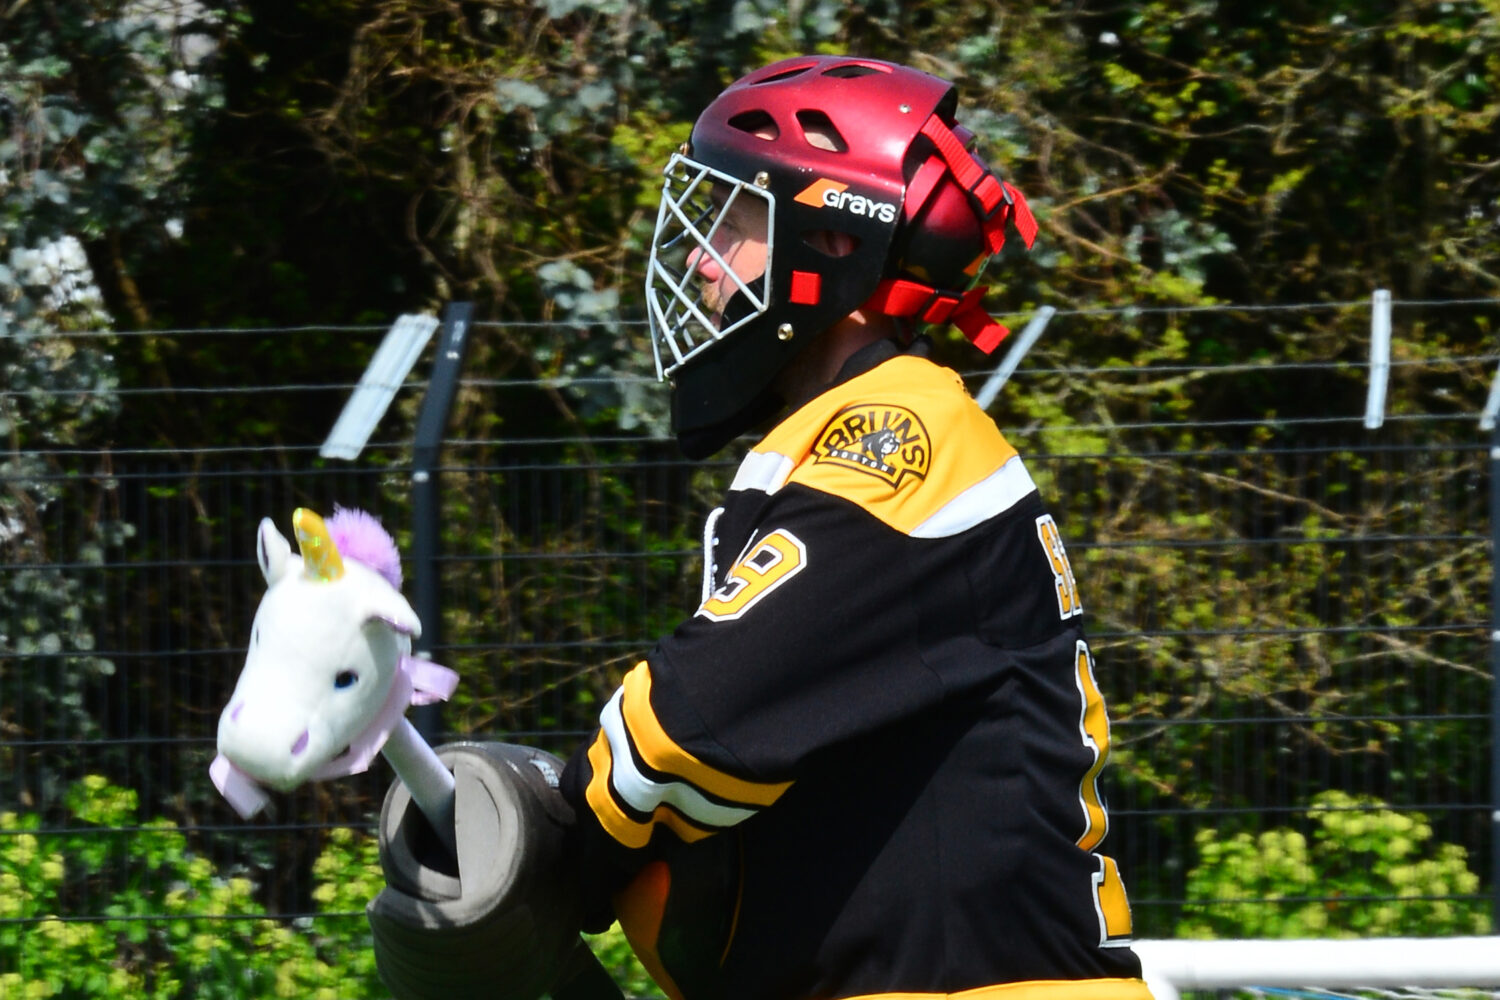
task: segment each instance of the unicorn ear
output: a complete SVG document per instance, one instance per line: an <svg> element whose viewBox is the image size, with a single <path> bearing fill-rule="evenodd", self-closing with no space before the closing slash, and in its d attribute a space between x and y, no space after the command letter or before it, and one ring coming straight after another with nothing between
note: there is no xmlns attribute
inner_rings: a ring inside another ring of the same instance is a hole
<svg viewBox="0 0 1500 1000"><path fill-rule="evenodd" d="M260 522L257 539L257 560L263 575L268 585L276 583L286 572L290 555L290 543L277 531L271 518L267 517Z"/></svg>
<svg viewBox="0 0 1500 1000"><path fill-rule="evenodd" d="M401 593L388 585L373 589L366 599L365 620L370 621L382 621L398 632L417 638L421 636L421 625L419 617Z"/></svg>

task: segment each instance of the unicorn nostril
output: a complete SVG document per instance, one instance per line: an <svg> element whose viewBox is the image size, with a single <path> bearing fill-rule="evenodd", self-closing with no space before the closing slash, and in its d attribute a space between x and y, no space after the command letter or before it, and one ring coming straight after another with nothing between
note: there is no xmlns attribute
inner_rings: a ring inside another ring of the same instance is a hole
<svg viewBox="0 0 1500 1000"><path fill-rule="evenodd" d="M244 707L244 702L242 701L233 707L230 714L230 720L236 723Z"/></svg>
<svg viewBox="0 0 1500 1000"><path fill-rule="evenodd" d="M303 753L307 748L309 741L309 733L305 729L293 745L291 749L292 756L297 756Z"/></svg>

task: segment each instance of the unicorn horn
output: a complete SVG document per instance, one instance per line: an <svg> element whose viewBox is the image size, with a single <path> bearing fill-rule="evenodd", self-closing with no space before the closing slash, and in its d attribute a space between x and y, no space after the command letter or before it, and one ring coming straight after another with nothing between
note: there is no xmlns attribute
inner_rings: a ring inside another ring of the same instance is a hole
<svg viewBox="0 0 1500 1000"><path fill-rule="evenodd" d="M317 513L305 508L297 508L293 515L293 526L304 564L304 575L309 579L324 582L330 582L340 579L344 574L343 560L323 520Z"/></svg>

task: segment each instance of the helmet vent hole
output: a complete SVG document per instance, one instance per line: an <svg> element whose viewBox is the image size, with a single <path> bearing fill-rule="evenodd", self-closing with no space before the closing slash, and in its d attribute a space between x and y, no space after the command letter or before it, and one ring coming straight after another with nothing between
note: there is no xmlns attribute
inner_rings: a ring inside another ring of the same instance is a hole
<svg viewBox="0 0 1500 1000"><path fill-rule="evenodd" d="M760 85L779 82L798 76L809 71L813 67L808 65L792 67L758 80L750 81L754 85Z"/></svg>
<svg viewBox="0 0 1500 1000"><path fill-rule="evenodd" d="M889 71L882 68L863 64L854 63L836 66L824 72L824 76L839 78L854 78L877 74Z"/></svg>
<svg viewBox="0 0 1500 1000"><path fill-rule="evenodd" d="M804 133L804 137L809 145L822 150L842 153L848 151L849 146L829 117L823 112L815 110L802 110L797 112L796 117Z"/></svg>
<svg viewBox="0 0 1500 1000"><path fill-rule="evenodd" d="M840 258L853 255L860 246L859 238L847 232L825 229L802 232L802 240L805 245L818 252L832 258Z"/></svg>
<svg viewBox="0 0 1500 1000"><path fill-rule="evenodd" d="M778 138L779 130L775 121L770 114L762 110L752 110L737 115L729 119L727 124L731 127L769 141Z"/></svg>

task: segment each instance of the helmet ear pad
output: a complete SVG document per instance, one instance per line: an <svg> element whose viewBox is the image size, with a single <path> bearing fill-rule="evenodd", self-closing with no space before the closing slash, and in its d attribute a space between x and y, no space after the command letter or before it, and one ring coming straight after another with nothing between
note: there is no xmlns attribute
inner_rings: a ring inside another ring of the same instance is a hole
<svg viewBox="0 0 1500 1000"><path fill-rule="evenodd" d="M939 289L962 290L971 285L987 255L985 235L971 199L954 178L940 158L932 156L918 169L908 188L904 221L892 245L890 275L894 277L908 276Z"/></svg>

